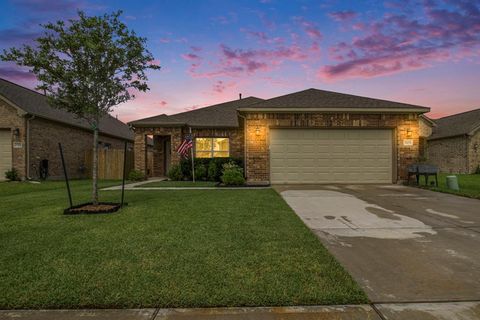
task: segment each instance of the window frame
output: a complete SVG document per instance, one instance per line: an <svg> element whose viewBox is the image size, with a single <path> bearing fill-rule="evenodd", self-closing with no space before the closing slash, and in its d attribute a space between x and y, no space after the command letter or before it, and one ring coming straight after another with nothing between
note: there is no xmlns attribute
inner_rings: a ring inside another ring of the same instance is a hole
<svg viewBox="0 0 480 320"><path fill-rule="evenodd" d="M230 152L231 146L230 142L231 138L228 136L196 136L198 137L194 137L194 152L195 158L200 158L198 157L197 156L197 151L204 152L210 152L210 156L208 157L202 157L205 159L222 158L226 158L230 157ZM227 139L228 143L228 149L227 151L215 150L214 149L214 139ZM197 150L197 139L211 139L211 149L209 150ZM224 157L215 157L215 152L228 152L228 155Z"/></svg>

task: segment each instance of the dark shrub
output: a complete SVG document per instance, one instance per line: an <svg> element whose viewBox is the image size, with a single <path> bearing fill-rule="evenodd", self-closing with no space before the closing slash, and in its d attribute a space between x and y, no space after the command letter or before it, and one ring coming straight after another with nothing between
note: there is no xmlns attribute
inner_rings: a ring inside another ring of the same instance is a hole
<svg viewBox="0 0 480 320"><path fill-rule="evenodd" d="M228 163L223 164L223 169L222 173L221 180L225 185L230 186L235 186L244 185L245 183L245 179L243 175L243 169L239 167L236 163L232 162L228 162Z"/></svg>
<svg viewBox="0 0 480 320"><path fill-rule="evenodd" d="M232 162L236 164L241 168L243 167L243 160L240 158L224 157L226 158L195 158L194 162L195 164L195 171L198 166L203 165L207 169L206 175L208 176L208 180L213 181L221 181L221 178L223 166L226 163ZM182 159L180 163L182 173L185 180L192 180L191 159Z"/></svg>
<svg viewBox="0 0 480 320"><path fill-rule="evenodd" d="M181 165L172 165L169 170L167 174L170 180L176 181L180 181L183 180L184 177L182 171Z"/></svg>
<svg viewBox="0 0 480 320"><path fill-rule="evenodd" d="M217 165L214 161L210 161L209 165L208 166L208 174L207 172L208 180L211 181L217 181L216 178L218 174L219 169L218 171Z"/></svg>
<svg viewBox="0 0 480 320"><path fill-rule="evenodd" d="M7 180L12 181L19 181L20 179L18 172L15 168L12 168L12 169L5 172L5 176Z"/></svg>
<svg viewBox="0 0 480 320"><path fill-rule="evenodd" d="M128 180L133 181L142 181L146 178L144 173L140 171L136 170L131 170L128 176Z"/></svg>
<svg viewBox="0 0 480 320"><path fill-rule="evenodd" d="M204 164L200 164L196 166L195 167L195 178L196 180L200 180L205 181L207 176L207 170Z"/></svg>

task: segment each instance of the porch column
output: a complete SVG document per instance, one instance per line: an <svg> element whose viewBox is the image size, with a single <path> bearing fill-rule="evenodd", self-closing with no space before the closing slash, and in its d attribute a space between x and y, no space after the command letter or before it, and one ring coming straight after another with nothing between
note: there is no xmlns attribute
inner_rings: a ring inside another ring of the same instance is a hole
<svg viewBox="0 0 480 320"><path fill-rule="evenodd" d="M146 135L142 132L137 132L135 133L134 144L134 162L135 170L141 171L142 173L146 174L147 172L147 150Z"/></svg>

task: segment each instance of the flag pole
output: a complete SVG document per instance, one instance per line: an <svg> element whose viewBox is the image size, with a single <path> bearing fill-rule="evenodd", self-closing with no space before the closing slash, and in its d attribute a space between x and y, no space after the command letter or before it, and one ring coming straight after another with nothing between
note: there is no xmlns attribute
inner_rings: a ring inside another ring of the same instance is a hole
<svg viewBox="0 0 480 320"><path fill-rule="evenodd" d="M195 177L194 160L194 153L193 148L194 148L193 144L193 140L192 131L191 127L189 127L190 138L192 139L192 147L190 148L191 152L191 159L192 171L192 175L193 183L195 183Z"/></svg>

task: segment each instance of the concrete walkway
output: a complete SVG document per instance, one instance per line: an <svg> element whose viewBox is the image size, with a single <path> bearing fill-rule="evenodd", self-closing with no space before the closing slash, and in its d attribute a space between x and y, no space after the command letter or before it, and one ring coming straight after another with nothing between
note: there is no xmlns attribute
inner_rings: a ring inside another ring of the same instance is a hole
<svg viewBox="0 0 480 320"><path fill-rule="evenodd" d="M139 309L65 310L0 310L0 320L108 320L178 320L183 319L206 320L212 319L219 320L259 319L264 320L311 320L316 319L325 320L329 319L336 320L472 320L480 319L480 302L457 302L455 303L429 303L395 304L352 305L340 306L270 307L246 308L208 308L186 309Z"/></svg>

